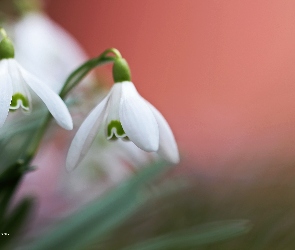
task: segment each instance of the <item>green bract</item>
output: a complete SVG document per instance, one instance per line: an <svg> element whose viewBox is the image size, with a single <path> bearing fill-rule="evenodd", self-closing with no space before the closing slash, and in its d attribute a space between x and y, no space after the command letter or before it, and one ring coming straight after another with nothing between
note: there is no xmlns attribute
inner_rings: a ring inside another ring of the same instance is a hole
<svg viewBox="0 0 295 250"><path fill-rule="evenodd" d="M0 59L3 59L14 58L14 47L10 39L6 37L0 42Z"/></svg>
<svg viewBox="0 0 295 250"><path fill-rule="evenodd" d="M113 74L114 82L117 83L123 82L126 81L131 81L131 75L129 66L127 62L124 58L119 58L115 60L113 67Z"/></svg>

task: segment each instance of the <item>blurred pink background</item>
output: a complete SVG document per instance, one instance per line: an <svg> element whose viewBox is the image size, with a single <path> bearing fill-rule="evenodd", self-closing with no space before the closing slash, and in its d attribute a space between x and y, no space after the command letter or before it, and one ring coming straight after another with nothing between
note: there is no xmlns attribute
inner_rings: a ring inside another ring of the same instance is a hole
<svg viewBox="0 0 295 250"><path fill-rule="evenodd" d="M266 165L272 171L283 165L292 165L295 160L295 0L277 1L244 1L230 0L224 1L202 0L151 0L147 1L125 0L102 1L92 0L49 0L46 9L50 17L74 35L92 58L111 46L118 48L129 63L133 74L133 81L141 94L161 111L170 124L174 132L184 159L182 164L200 171L210 171L221 174L225 169L238 174L257 171Z"/></svg>

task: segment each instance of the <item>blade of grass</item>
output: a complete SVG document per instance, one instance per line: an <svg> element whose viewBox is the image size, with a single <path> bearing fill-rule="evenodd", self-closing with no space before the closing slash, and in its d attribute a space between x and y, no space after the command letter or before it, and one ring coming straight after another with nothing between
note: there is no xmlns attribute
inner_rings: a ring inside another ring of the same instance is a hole
<svg viewBox="0 0 295 250"><path fill-rule="evenodd" d="M138 243L134 245L126 247L121 250L155 250L178 249L191 248L196 247L202 245L209 244L224 240L244 234L248 232L250 228L249 223L243 219L239 221L229 221L219 222L207 224L200 228L196 230L185 230L177 232L167 234L159 237L153 238L144 242Z"/></svg>
<svg viewBox="0 0 295 250"><path fill-rule="evenodd" d="M163 162L159 162L156 164L145 168L132 178L120 185L105 196L101 198L89 205L84 209L65 221L59 225L50 233L41 238L26 248L31 250L72 249L70 250L81 249L94 241L98 241L104 237L105 235L113 230L133 214L142 203L143 201L142 197L137 196L147 182L157 177L168 169L167 164Z"/></svg>

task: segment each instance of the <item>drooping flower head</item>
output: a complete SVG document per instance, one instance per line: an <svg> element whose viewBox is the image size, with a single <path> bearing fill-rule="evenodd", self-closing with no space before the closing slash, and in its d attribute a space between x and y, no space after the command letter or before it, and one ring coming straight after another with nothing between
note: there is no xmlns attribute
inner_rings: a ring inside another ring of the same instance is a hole
<svg viewBox="0 0 295 250"><path fill-rule="evenodd" d="M14 47L12 41L7 36L5 31L1 27L0 31L3 37L0 43L0 128L2 127L7 117L10 109L12 111L21 108L23 112L30 112L32 108L30 90L34 91L43 101L52 115L56 120L59 125L68 130L71 130L73 126L72 119L66 106L60 97L49 87L33 75L26 71L14 58Z"/></svg>
<svg viewBox="0 0 295 250"><path fill-rule="evenodd" d="M178 149L172 132L167 122L160 112L140 95L131 81L131 76L128 64L119 54L113 65L113 77L115 83L108 94L91 112L82 124L74 138L70 147L67 158L66 166L68 170L74 169L81 161L87 152L99 130L104 130L107 140L115 140L120 139L133 142L136 146L145 151L150 152L158 152L163 158L172 163L179 163L179 157Z"/></svg>

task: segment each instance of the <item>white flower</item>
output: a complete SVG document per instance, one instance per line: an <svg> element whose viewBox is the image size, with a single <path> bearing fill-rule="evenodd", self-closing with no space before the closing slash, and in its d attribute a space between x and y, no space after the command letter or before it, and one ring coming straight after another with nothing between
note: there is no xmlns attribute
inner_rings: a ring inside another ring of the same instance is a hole
<svg viewBox="0 0 295 250"><path fill-rule="evenodd" d="M18 62L30 72L41 79L57 93L61 90L63 84L70 73L80 65L87 60L87 56L75 39L60 26L49 18L46 14L39 12L38 13L30 12L14 25L11 31L14 43L15 50L17 51L15 57ZM93 80L89 74L88 76L88 80Z"/></svg>
<svg viewBox="0 0 295 250"><path fill-rule="evenodd" d="M158 152L160 156L172 163L179 163L179 157L178 149L172 132L167 122L157 109L153 107L150 103L140 96L132 82L128 81L114 83L109 94L96 106L85 120L79 129L73 140L68 153L66 164L67 170L73 170L79 164L91 145L98 131L103 129L108 140L113 140L119 138L126 140L131 140L136 146L145 151L152 152Z"/></svg>
<svg viewBox="0 0 295 250"><path fill-rule="evenodd" d="M43 101L47 107L50 112L56 120L59 125L68 130L71 130L73 126L72 119L66 106L60 97L49 87L34 76L21 67L16 60L12 58L0 60L0 127L3 125L7 117L9 110L15 110L21 107L23 111L30 111L31 99L29 89L33 90Z"/></svg>

